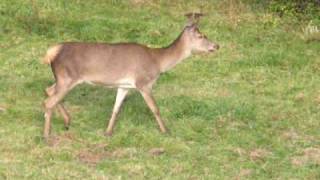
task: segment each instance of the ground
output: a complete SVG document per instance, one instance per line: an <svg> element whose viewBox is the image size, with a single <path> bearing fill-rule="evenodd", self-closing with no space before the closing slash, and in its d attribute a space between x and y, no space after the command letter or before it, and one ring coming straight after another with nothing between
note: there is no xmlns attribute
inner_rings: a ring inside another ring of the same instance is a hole
<svg viewBox="0 0 320 180"><path fill-rule="evenodd" d="M319 21L307 22L298 22L278 16L254 6L242 3L236 0L214 1L146 1L142 0L122 1L118 0L106 1L63 1L35 0L29 1L3 0L0 4L0 173L1 179L179 179L320 179L320 122L320 77L319 32L309 31L310 27L319 27ZM170 133L163 135L159 131L154 118L138 93L133 90L126 100L119 117L112 137L105 137L103 133L111 113L116 91L98 86L82 85L75 88L65 99L65 104L71 115L72 119L70 131L64 130L62 117L57 114L53 117L52 136L47 144L42 138L44 89L54 82L50 67L40 63L47 48L56 43L66 41L107 42L137 42L153 47L166 46L178 36L185 24L184 12L201 11L207 13L200 23L200 30L221 47L217 53L206 55L196 55L184 61L171 71L162 75L155 86L153 92Z"/></svg>

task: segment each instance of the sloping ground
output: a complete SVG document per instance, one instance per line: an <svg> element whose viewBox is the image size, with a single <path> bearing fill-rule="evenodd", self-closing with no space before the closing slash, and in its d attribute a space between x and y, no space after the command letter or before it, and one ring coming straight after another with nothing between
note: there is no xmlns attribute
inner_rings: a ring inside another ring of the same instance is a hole
<svg viewBox="0 0 320 180"><path fill-rule="evenodd" d="M317 32L305 31L309 27L319 27L319 24L306 22L294 23L289 19L280 18L237 1L147 1L140 0L128 1L51 1L47 0L31 1L2 0L0 6L0 178L7 179L142 179L276 179L319 179L320 117L320 71L319 40L308 41L308 37L318 36ZM185 20L183 13L201 10L207 14L201 22L201 29L208 37L221 45L221 49L214 55L195 55L161 77L153 91L170 132L167 136L159 133L154 119L139 94L133 91L127 99L117 122L114 136L110 138L103 137L103 132L111 113L115 95L114 90L84 85L74 89L64 101L72 117L71 130L64 132L62 117L56 115L53 121L53 135L48 145L42 140L43 112L44 89L54 82L50 68L39 62L49 46L61 41L86 41L113 42L126 41L143 43L153 47L165 46L175 39L183 28Z"/></svg>

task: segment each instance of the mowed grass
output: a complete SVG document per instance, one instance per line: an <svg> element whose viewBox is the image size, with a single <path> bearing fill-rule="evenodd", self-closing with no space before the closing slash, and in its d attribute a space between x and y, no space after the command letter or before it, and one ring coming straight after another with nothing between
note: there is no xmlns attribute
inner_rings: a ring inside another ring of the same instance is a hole
<svg viewBox="0 0 320 180"><path fill-rule="evenodd" d="M106 1L62 1L34 0L30 1L2 0L0 6L0 179L260 179L320 179L320 70L319 41L307 41L301 37L302 29L308 22L293 22L289 19L281 19L257 7L249 6L238 1L146 1L142 0L122 1L118 0ZM66 97L64 102L72 117L72 123L69 131L64 130L62 117L55 113L52 124L52 138L48 145L42 138L44 89L53 83L54 79L49 66L41 64L41 59L49 46L64 41L109 42L137 42L153 47L166 46L178 36L185 23L184 13L201 10L207 14L200 23L200 29L211 39L220 44L221 48L217 53L208 55L196 55L186 60L171 71L162 75L154 88L154 95L170 132L164 135L160 133L153 116L138 93L133 90L129 95L118 118L113 137L104 137L103 133L110 116L115 98L115 90L96 86L82 85L77 87ZM163 153L159 155L151 150Z"/></svg>

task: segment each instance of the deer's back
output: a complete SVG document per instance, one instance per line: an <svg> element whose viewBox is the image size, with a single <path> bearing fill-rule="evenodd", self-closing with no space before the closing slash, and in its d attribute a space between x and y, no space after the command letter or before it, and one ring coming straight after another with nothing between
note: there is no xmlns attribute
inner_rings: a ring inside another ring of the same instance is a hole
<svg viewBox="0 0 320 180"><path fill-rule="evenodd" d="M60 51L54 60L51 64L54 73L57 79L61 73L61 76L66 75L74 79L95 83L99 83L117 87L117 83L122 83L125 81L142 81L142 82L151 80L155 78L159 75L159 67L152 54L150 49L142 45L131 43L108 44L106 43L63 43L61 46Z"/></svg>

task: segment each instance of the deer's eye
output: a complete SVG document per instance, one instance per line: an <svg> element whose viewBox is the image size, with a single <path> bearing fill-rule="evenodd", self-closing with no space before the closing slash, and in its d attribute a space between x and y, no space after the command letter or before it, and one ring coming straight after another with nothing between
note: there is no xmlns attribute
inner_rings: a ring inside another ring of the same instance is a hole
<svg viewBox="0 0 320 180"><path fill-rule="evenodd" d="M201 34L198 34L198 38L202 38L201 39L205 37Z"/></svg>

